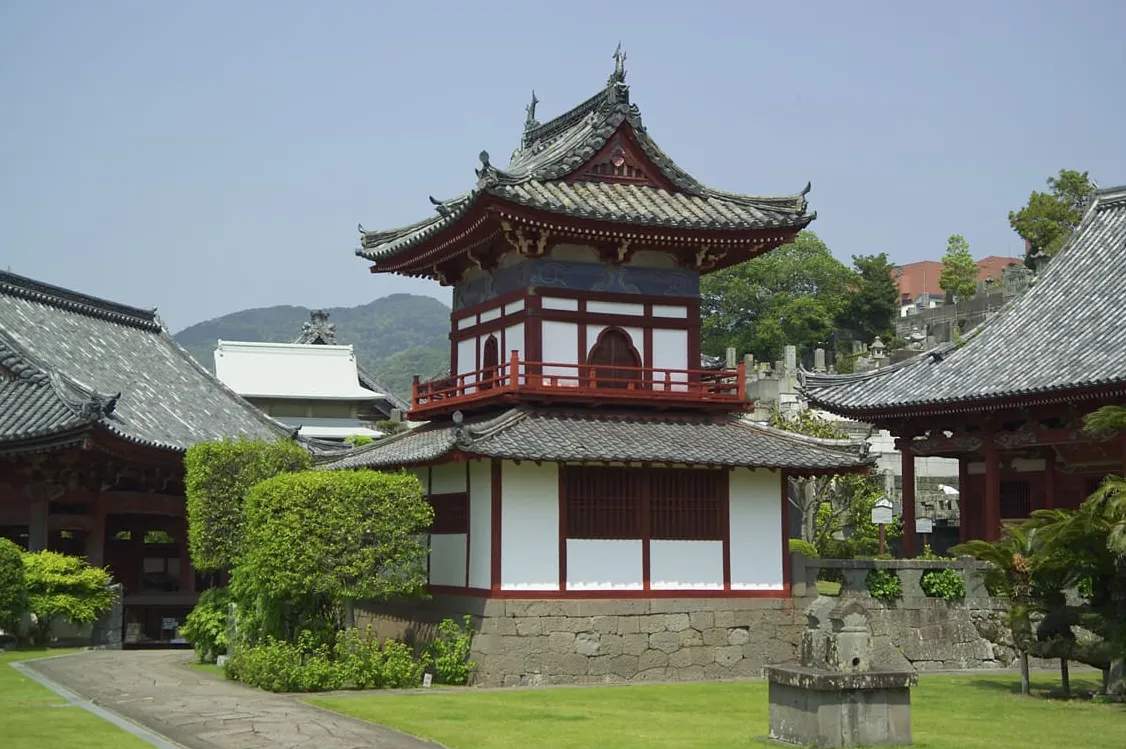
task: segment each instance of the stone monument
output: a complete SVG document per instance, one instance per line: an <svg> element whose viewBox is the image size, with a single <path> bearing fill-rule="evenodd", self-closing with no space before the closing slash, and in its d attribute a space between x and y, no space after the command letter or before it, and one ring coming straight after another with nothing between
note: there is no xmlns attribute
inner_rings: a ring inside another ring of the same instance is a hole
<svg viewBox="0 0 1126 749"><path fill-rule="evenodd" d="M797 666L767 666L763 673L769 683L770 739L810 747L901 746L911 745L910 688L918 683L915 671L888 671L873 668L871 634L866 612L858 601L834 602L830 599L823 607L807 610L809 626L803 637L801 664Z"/></svg>

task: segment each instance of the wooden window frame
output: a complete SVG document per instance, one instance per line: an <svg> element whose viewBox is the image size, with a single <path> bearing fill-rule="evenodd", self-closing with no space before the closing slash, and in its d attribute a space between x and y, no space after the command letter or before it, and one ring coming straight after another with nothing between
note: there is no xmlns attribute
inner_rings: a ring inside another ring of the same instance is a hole
<svg viewBox="0 0 1126 749"><path fill-rule="evenodd" d="M469 496L467 492L454 492L456 493L430 494L427 499L434 511L434 519L428 531L432 535L461 534L469 534Z"/></svg>

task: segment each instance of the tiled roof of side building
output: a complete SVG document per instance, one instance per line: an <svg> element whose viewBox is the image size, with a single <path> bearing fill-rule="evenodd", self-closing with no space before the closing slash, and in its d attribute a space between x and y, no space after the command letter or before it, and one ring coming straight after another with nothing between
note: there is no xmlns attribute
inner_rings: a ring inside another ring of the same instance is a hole
<svg viewBox="0 0 1126 749"><path fill-rule="evenodd" d="M156 313L103 300L0 271L0 449L13 450L31 439L44 439L73 430L102 428L125 440L158 449L181 451L200 441L240 436L269 439L290 435L292 430L273 420L235 394L194 361L172 338L156 317Z"/></svg>
<svg viewBox="0 0 1126 749"><path fill-rule="evenodd" d="M1126 287L1113 270L1126 265L1126 186L1097 191L1073 236L1032 287L971 334L961 345L944 344L929 352L882 369L851 375L803 374L803 391L811 401L829 410L851 416L937 411L969 402L986 403L1022 396L1063 399L1081 389L1126 384Z"/></svg>
<svg viewBox="0 0 1126 749"><path fill-rule="evenodd" d="M734 467L745 466L817 473L861 471L870 467L865 445L849 441L811 438L732 417L715 420L702 417L655 417L638 414L615 414L595 415L516 408L499 415L466 422L460 426L451 423L431 424L377 442L322 465L323 469L390 468L439 460L452 451L480 457L552 461L648 462Z"/></svg>
<svg viewBox="0 0 1126 749"><path fill-rule="evenodd" d="M631 103L623 72L611 78L604 90L545 124L534 122L532 106L522 142L503 171L492 165L487 151L481 153L475 188L453 200L431 200L438 215L396 229L369 231L360 227L361 245L356 254L373 261L390 259L456 223L483 198L492 197L515 204L565 216L644 226L710 230L799 229L809 224L817 214L807 212L808 185L799 194L779 196L740 195L708 188L682 169L655 144L642 123L639 108ZM594 180L565 180L604 148L625 123L632 138L671 189L635 184L618 184Z"/></svg>

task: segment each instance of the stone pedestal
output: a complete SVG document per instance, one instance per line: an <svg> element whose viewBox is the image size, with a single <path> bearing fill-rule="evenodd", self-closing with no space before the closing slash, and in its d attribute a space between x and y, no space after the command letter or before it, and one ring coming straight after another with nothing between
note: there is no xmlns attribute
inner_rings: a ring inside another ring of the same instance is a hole
<svg viewBox="0 0 1126 749"><path fill-rule="evenodd" d="M911 745L910 690L918 681L915 672L881 671L841 673L806 667L767 666L764 670L769 686L770 738L803 746L838 747Z"/></svg>

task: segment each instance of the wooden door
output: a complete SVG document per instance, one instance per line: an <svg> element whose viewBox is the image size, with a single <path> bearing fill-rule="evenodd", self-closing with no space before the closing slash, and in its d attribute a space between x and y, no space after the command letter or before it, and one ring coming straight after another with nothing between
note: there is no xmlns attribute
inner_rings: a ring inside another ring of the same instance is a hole
<svg viewBox="0 0 1126 749"><path fill-rule="evenodd" d="M591 367L594 388L638 388L641 383L641 360L628 334L622 330L610 328L604 331L588 355L588 363Z"/></svg>
<svg viewBox="0 0 1126 749"><path fill-rule="evenodd" d="M494 380L498 376L499 368L499 347L497 339L495 335L490 335L484 343L482 351L482 381L478 387L482 390L488 389L494 386Z"/></svg>

